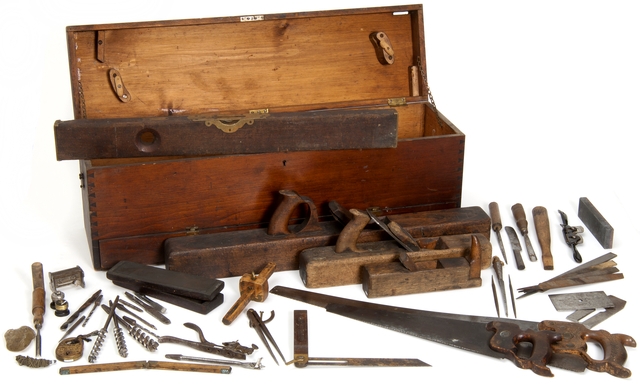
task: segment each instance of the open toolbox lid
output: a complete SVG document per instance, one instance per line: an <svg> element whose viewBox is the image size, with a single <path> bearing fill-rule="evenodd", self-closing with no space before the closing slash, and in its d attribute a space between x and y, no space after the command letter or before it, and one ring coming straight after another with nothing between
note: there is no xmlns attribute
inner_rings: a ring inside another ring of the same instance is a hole
<svg viewBox="0 0 640 384"><path fill-rule="evenodd" d="M339 108L372 107L427 102L427 94L422 5L401 6L297 13L95 25L66 27L75 119L154 117L184 115L246 113L253 111L287 112Z"/></svg>

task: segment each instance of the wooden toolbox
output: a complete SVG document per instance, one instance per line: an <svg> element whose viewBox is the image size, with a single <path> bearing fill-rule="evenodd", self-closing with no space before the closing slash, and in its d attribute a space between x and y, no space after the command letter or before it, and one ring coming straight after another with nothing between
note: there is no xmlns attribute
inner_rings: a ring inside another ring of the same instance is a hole
<svg viewBox="0 0 640 384"><path fill-rule="evenodd" d="M465 136L432 106L426 75L422 5L344 10L67 27L71 84L75 121L55 123L58 159L80 159L85 225L94 268L105 271L123 259L147 264L164 264L163 242L166 238L266 226L277 204L279 190L294 190L314 200L321 220L332 219L327 203L334 199L345 207L361 209L377 207L387 214L461 207L461 197ZM231 144L202 152L188 150L196 143L216 140L194 133L169 136L171 124L199 122L214 131L214 120L222 123L222 130L236 131L217 133ZM315 128L293 140L283 130L271 135L251 130L271 118L284 116L284 121L299 119L296 129L312 120ZM96 152L64 154L63 148L75 143L58 130L66 125L87 131ZM357 118L338 131L333 124L340 115ZM349 147L339 144L363 135L372 135ZM240 148L238 141L249 142L251 149L266 143L270 144L257 150ZM319 120L308 117L325 113L334 117ZM368 115L370 129L356 122ZM174 149L153 152L171 143ZM387 128L376 133L374 128L380 124ZM178 145L180 137L190 139Z"/></svg>

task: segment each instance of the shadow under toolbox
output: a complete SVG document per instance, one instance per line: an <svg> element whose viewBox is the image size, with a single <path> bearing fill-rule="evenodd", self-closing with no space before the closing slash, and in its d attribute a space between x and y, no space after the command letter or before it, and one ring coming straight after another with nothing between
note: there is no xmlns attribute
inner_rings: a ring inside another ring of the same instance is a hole
<svg viewBox="0 0 640 384"><path fill-rule="evenodd" d="M465 135L434 108L427 82L422 5L250 16L79 26L67 27L68 48L75 127L82 130L82 119L90 126L122 128L118 123L141 124L139 129L127 129L128 141L118 136L126 145L113 152L115 136L105 135L103 145L111 151L83 154L63 155L62 148L68 139L58 138L59 159L80 158L85 223L94 269L107 270L121 260L150 264L163 264L163 241L171 237L266 227L277 205L279 190L294 190L316 202L320 221L332 219L328 201L335 200L353 209L379 208L384 215L461 207ZM318 114L324 112L335 115L378 115L380 119L397 125L372 136L391 134L393 141L357 143L352 147L338 145L340 135L354 134L349 130L325 129L333 135L323 139L323 122L330 126L332 120L313 121L318 127L307 144L280 149L277 141L288 142L281 131L276 135L263 134L255 128L272 116ZM223 145L203 155L179 144L153 123L155 118L167 123L203 121L197 129L230 130L216 135L232 143L236 134L253 149L233 148ZM243 119L256 121L235 130L228 128ZM175 148L163 153L155 140ZM270 147L255 149L267 141ZM222 122L222 128L216 127L213 120Z"/></svg>

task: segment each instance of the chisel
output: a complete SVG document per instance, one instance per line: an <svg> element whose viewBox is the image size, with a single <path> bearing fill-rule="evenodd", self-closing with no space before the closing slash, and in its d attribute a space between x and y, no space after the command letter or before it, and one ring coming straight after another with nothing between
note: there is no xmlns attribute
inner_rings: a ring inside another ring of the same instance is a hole
<svg viewBox="0 0 640 384"><path fill-rule="evenodd" d="M541 206L535 206L532 211L534 220L534 224L537 236L541 249L541 257L544 269L547 270L554 270L553 257L551 251L551 238L549 224L549 220L546 208Z"/></svg>
<svg viewBox="0 0 640 384"><path fill-rule="evenodd" d="M45 310L45 295L43 271L43 265L39 261L32 264L33 295L32 296L32 310L34 326L36 330L36 357L40 357L42 348L41 345L41 331Z"/></svg>
<svg viewBox="0 0 640 384"><path fill-rule="evenodd" d="M507 265L508 264L504 247L500 232L502 228L501 218L498 204L495 202L491 202L489 205L490 215L492 223L492 228L496 234L500 250L503 256L503 259Z"/></svg>
<svg viewBox="0 0 640 384"><path fill-rule="evenodd" d="M526 215L522 205L519 202L511 207L512 212L516 221L517 226L523 236L525 241L525 245L531 261L538 261L534 251L530 240L528 234L528 223L526 219Z"/></svg>
<svg viewBox="0 0 640 384"><path fill-rule="evenodd" d="M505 230L510 240L511 245L518 270L524 270L525 266L522 258L520 252L522 249L519 240L515 231L512 227L506 225Z"/></svg>

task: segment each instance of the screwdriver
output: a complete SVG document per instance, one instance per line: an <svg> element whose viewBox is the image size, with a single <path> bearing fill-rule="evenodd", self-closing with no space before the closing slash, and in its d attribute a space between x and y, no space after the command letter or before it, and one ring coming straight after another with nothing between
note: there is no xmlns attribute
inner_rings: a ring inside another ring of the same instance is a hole
<svg viewBox="0 0 640 384"><path fill-rule="evenodd" d="M39 261L32 264L33 295L32 296L32 313L34 317L34 326L36 330L36 357L41 357L41 331L45 310L45 293L44 286L43 265Z"/></svg>
<svg viewBox="0 0 640 384"><path fill-rule="evenodd" d="M538 261L534 251L530 240L528 234L528 224L526 219L526 215L522 205L519 202L511 207L512 212L514 217L516 221L517 226L523 236L525 241L525 245L531 261Z"/></svg>
<svg viewBox="0 0 640 384"><path fill-rule="evenodd" d="M501 218L498 204L495 202L491 202L489 205L490 214L492 223L492 228L496 234L500 250L503 256L503 259L507 265L508 264L504 247L500 232L502 228Z"/></svg>

